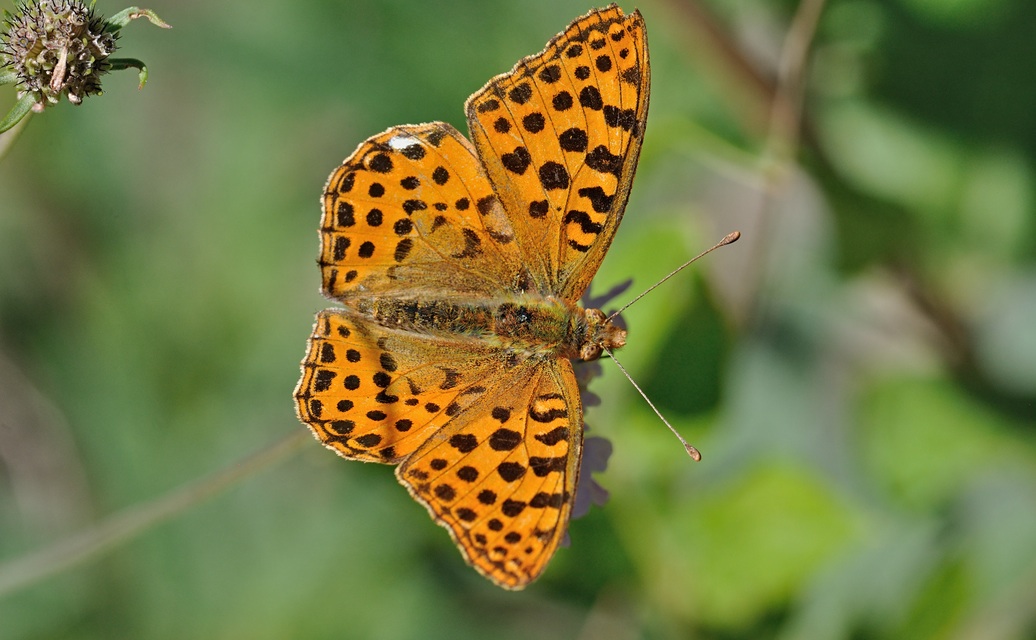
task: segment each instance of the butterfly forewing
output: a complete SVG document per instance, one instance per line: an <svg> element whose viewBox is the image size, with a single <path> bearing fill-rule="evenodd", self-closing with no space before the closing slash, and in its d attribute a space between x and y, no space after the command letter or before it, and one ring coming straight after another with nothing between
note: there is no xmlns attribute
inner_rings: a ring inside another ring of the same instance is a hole
<svg viewBox="0 0 1036 640"><path fill-rule="evenodd" d="M522 270L522 260L513 241L514 233L470 143L446 123L394 127L364 142L330 177L324 192L320 262L325 296L344 300L377 295L394 297L442 295L445 282L453 293L490 295L501 293L499 284L513 280Z"/></svg>
<svg viewBox="0 0 1036 640"><path fill-rule="evenodd" d="M646 122L649 87L647 47L643 21L638 11L626 17L615 5L586 15L553 40L542 53L521 60L511 72L497 77L469 99L466 109L473 141L518 233L519 244L533 266L535 279L543 282L542 290L572 300L578 299L598 268L620 222L628 198Z"/></svg>

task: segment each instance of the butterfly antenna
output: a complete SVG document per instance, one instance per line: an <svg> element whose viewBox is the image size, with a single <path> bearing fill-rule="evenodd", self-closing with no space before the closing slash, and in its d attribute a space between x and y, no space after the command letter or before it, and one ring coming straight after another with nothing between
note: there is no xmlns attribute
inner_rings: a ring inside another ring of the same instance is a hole
<svg viewBox="0 0 1036 640"><path fill-rule="evenodd" d="M699 259L713 251L723 246L731 244L739 239L741 235L739 231L734 231L726 236L718 243L689 260L664 277L646 290L634 298L620 309L609 316L608 321L613 319L653 290Z"/></svg>
<svg viewBox="0 0 1036 640"><path fill-rule="evenodd" d="M604 351L608 354L611 359L643 398L659 418L680 441L691 458L696 462L701 460L701 454L695 447L688 443L684 437L678 433L675 429L666 419L634 380L623 366L615 357L612 351L604 347Z"/></svg>

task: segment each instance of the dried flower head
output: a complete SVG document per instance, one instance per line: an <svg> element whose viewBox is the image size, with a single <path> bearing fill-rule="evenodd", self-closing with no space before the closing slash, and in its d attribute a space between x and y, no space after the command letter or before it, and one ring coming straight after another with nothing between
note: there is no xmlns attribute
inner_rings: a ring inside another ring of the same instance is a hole
<svg viewBox="0 0 1036 640"><path fill-rule="evenodd" d="M93 11L93 2L88 4L79 0L35 0L20 5L13 14L5 11L6 19L0 33L0 84L15 84L18 92L18 102L0 123L0 132L9 129L30 111L42 112L46 107L59 103L62 96L78 106L86 96L101 94L101 78L110 71L133 67L139 70L140 87L147 81L147 68L137 59L111 57L116 50L119 31L132 20L143 17L159 27L170 27L150 10L130 7L107 20Z"/></svg>
<svg viewBox="0 0 1036 640"><path fill-rule="evenodd" d="M25 5L7 20L0 48L0 60L16 73L19 96L30 93L34 96L34 111L41 111L49 104L57 104L64 94L72 104L80 104L84 97L101 93L101 77L112 68L108 58L116 49L117 32L109 30L104 19L94 13L92 9L75 0L44 0L36 4Z"/></svg>

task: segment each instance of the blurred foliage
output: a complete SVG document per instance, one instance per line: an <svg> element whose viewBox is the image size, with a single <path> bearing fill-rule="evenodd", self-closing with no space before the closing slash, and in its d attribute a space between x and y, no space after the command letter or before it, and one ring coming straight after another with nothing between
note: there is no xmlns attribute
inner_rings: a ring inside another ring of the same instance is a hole
<svg viewBox="0 0 1036 640"><path fill-rule="evenodd" d="M593 383L603 402L586 419L616 446L610 469L598 477L613 499L571 526L572 546L559 552L543 579L522 593L503 593L466 567L447 537L401 489L387 467L344 462L316 445L100 558L0 600L0 636L7 638L547 638L1014 639L1036 635L1036 82L1036 5L1026 0L829 0L809 57L801 147L777 179L768 168L768 116L778 55L798 2L767 0L707 3L716 32L689 18L692 0L643 0L651 47L653 89L647 138L627 216L597 280L602 290L633 275L638 290L734 228L745 236L627 311L631 339L621 358L668 417L705 455L696 466L614 370ZM591 7L577 2L337 2L306 0L283 7L157 0L148 4L177 28L167 32L128 30L121 43L150 62L151 83L140 93L131 74L107 79L104 97L36 116L0 163L0 556L15 559L259 450L299 429L291 397L314 312L327 304L317 293L317 199L326 175L363 139L394 124L444 119L463 129L463 99Z"/></svg>

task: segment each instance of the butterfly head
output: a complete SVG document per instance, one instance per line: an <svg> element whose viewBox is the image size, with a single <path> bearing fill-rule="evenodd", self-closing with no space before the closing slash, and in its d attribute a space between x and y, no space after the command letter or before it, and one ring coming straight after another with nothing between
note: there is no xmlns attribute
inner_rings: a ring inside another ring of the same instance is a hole
<svg viewBox="0 0 1036 640"><path fill-rule="evenodd" d="M598 359L604 350L615 350L625 345L627 334L626 330L616 325L599 309L584 309L583 314L587 329L583 340L579 348L579 358L585 361L592 361Z"/></svg>

